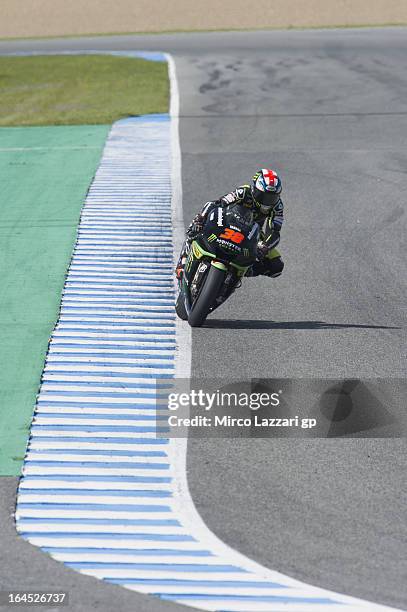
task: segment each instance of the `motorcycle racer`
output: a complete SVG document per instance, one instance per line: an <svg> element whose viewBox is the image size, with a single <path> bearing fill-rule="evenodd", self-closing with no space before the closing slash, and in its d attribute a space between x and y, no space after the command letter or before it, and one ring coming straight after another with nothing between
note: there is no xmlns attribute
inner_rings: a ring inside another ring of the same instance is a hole
<svg viewBox="0 0 407 612"><path fill-rule="evenodd" d="M187 237L176 268L176 275L178 279L181 277L190 243L201 232L206 219L210 212L217 207L224 207L236 203L247 207L254 212L254 219L261 227L260 239L257 250L257 259L251 269L250 276L262 275L275 278L281 275L284 265L280 254L276 247L280 241L280 232L284 218L283 217L284 206L280 196L282 189L281 181L277 173L271 169L260 169L254 174L251 184L245 184L238 187L233 191L216 200L207 202L201 212L194 217L186 233Z"/></svg>

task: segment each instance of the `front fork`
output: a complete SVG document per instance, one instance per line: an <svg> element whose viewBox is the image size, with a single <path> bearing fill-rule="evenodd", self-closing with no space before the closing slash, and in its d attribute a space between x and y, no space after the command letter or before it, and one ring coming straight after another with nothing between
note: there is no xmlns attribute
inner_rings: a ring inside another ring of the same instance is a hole
<svg viewBox="0 0 407 612"><path fill-rule="evenodd" d="M179 281L181 280L187 258L190 251L191 245L191 239L186 238L183 244L178 261L176 266L175 271L176 276Z"/></svg>

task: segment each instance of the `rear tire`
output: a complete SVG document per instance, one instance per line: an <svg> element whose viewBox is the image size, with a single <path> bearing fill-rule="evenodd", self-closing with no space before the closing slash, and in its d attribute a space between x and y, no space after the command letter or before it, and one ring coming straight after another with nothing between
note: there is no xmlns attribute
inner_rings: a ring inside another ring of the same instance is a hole
<svg viewBox="0 0 407 612"><path fill-rule="evenodd" d="M191 327L200 327L206 319L224 281L225 277L225 271L219 269L211 265L210 269L204 281L204 284L196 300L193 304L188 318L188 322Z"/></svg>
<svg viewBox="0 0 407 612"><path fill-rule="evenodd" d="M182 291L180 291L177 298L175 306L175 310L177 315L180 319L184 321L188 320L188 315L185 307L184 296Z"/></svg>

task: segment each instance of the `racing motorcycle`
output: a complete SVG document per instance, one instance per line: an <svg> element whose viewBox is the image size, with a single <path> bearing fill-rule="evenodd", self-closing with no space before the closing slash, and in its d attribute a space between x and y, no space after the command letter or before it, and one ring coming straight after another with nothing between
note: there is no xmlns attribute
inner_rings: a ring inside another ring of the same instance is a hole
<svg viewBox="0 0 407 612"><path fill-rule="evenodd" d="M209 215L204 224L202 231L191 242L187 241L187 257L183 271L178 281L179 291L175 307L178 317L187 321L191 327L200 327L210 313L220 306L241 285L241 280L249 271L256 259L260 230L259 224L254 221L253 211L239 204L231 204L226 207L216 207Z"/></svg>

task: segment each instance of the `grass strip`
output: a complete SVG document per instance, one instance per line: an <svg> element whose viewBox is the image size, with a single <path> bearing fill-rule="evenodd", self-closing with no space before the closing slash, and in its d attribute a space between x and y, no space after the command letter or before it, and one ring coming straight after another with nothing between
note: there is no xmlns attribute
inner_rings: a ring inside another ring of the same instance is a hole
<svg viewBox="0 0 407 612"><path fill-rule="evenodd" d="M339 22L335 24L294 25L290 24L285 26L263 26L255 28L226 28L209 28L204 29L194 28L185 28L131 31L126 32L120 31L93 32L58 34L39 36L0 36L0 42L53 40L64 39L99 38L110 37L150 36L186 34L200 34L232 32L255 32L296 30L294 31L315 30L352 29L406 28L407 22L401 21L399 22L365 23L345 24Z"/></svg>
<svg viewBox="0 0 407 612"><path fill-rule="evenodd" d="M168 111L169 94L167 62L154 62L142 59L97 55L84 56L38 56L20 57L0 56L0 126L28 126L102 124L112 123L121 118L152 113L164 113Z"/></svg>

